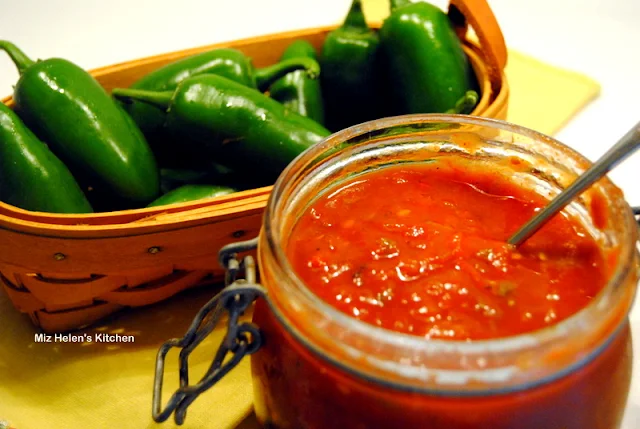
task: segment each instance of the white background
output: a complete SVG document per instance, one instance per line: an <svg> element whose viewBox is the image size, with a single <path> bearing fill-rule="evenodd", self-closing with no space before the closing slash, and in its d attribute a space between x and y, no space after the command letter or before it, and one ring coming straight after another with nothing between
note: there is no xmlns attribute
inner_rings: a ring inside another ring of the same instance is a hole
<svg viewBox="0 0 640 429"><path fill-rule="evenodd" d="M343 18L350 0L85 0L0 0L0 38L12 40L34 58L65 57L86 68L93 68L155 54L250 36L336 23ZM551 63L580 71L596 79L602 86L602 95L560 132L556 137L594 160L640 119L640 0L489 0L502 28L509 47ZM636 374L623 429L640 429L640 346L640 308L632 313L636 342ZM640 205L640 153L621 165L610 177L623 188L631 205ZM0 96L8 95L17 77L15 69L5 55L0 54ZM436 4L444 6L447 0L435 0Z"/></svg>

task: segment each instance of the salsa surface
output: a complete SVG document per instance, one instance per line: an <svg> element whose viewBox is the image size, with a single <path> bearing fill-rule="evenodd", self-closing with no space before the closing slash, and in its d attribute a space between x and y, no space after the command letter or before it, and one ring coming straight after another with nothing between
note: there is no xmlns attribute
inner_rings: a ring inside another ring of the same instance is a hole
<svg viewBox="0 0 640 429"><path fill-rule="evenodd" d="M563 215L557 215L517 250L506 244L507 238L548 201L532 190L523 189L496 172L451 167L437 162L432 164L395 166L364 174L326 192L309 206L293 228L285 250L295 272L315 294L335 308L364 322L390 330L433 339L472 340L498 338L536 330L556 323L584 308L605 284L604 262L596 242L578 222Z"/></svg>

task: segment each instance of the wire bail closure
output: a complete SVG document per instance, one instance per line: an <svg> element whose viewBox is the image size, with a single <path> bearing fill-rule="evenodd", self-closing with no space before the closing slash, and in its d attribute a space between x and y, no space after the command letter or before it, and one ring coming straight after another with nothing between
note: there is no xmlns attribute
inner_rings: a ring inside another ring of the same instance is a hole
<svg viewBox="0 0 640 429"><path fill-rule="evenodd" d="M255 300L261 297L266 299L266 290L256 282L256 268L254 258L249 255L238 261L238 253L257 249L258 237L251 240L226 245L219 251L219 261L225 269L225 287L200 309L183 337L166 341L157 352L152 407L152 416L155 422L165 422L175 410L174 420L177 425L181 425L185 422L187 408L199 395L213 386L236 366L245 356L256 352L262 344L261 332L257 326L247 322L239 323L239 319ZM193 385L189 385L188 358L195 348L213 331L225 312L228 313L227 331L210 366L200 381ZM166 355L173 348L179 348L179 374L180 386L172 395L164 409L162 409L162 390ZM236 278L244 270L244 278Z"/></svg>

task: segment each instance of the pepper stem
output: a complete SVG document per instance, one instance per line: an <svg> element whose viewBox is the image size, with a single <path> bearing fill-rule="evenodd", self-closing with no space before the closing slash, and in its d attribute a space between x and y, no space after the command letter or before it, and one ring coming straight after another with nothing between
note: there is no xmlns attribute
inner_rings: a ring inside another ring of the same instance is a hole
<svg viewBox="0 0 640 429"><path fill-rule="evenodd" d="M342 25L343 28L351 28L368 29L366 21L362 8L362 0L353 0L349 11Z"/></svg>
<svg viewBox="0 0 640 429"><path fill-rule="evenodd" d="M473 90L469 90L458 100L453 108L449 109L446 113L451 114L467 114L471 113L477 104L479 99L479 96L477 92Z"/></svg>
<svg viewBox="0 0 640 429"><path fill-rule="evenodd" d="M25 53L12 43L8 41L4 40L0 40L0 50L4 50L15 64L17 67L19 74L22 75L26 69L33 65L34 61L28 57Z"/></svg>
<svg viewBox="0 0 640 429"><path fill-rule="evenodd" d="M112 95L116 98L124 102L128 102L137 101L152 105L166 111L168 108L174 93L174 91L164 91L160 92L156 91L141 90L133 89L116 88L112 90Z"/></svg>
<svg viewBox="0 0 640 429"><path fill-rule="evenodd" d="M303 57L285 60L271 66L255 70L254 74L257 88L262 91L266 90L272 84L277 80L283 77L290 72L298 70L305 70L308 77L312 79L318 78L320 71L320 67L317 61L311 58Z"/></svg>
<svg viewBox="0 0 640 429"><path fill-rule="evenodd" d="M390 0L390 5L391 11L393 11L397 9L408 5L412 3L410 0Z"/></svg>

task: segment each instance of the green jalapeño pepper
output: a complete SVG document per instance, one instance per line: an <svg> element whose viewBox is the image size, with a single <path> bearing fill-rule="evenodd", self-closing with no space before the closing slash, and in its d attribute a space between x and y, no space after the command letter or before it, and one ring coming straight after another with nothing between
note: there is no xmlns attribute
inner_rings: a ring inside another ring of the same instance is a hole
<svg viewBox="0 0 640 429"><path fill-rule="evenodd" d="M326 123L330 130L335 131L363 122L381 117L380 108L381 103L379 99L377 68L377 54L379 43L378 35L368 27L362 9L361 0L353 0L350 10L342 26L328 34L322 48L320 63L322 72L321 81L327 118Z"/></svg>
<svg viewBox="0 0 640 429"><path fill-rule="evenodd" d="M75 179L67 168L26 126L12 110L0 102L0 200L26 210L55 213L91 213L93 210Z"/></svg>
<svg viewBox="0 0 640 429"><path fill-rule="evenodd" d="M264 180L266 178L258 172L247 171L237 172L217 163L211 162L208 166L204 165L191 168L164 168L160 170L161 180L161 189L164 194L183 185L195 184L199 184L227 186L240 190L253 189L274 184Z"/></svg>
<svg viewBox="0 0 640 429"><path fill-rule="evenodd" d="M221 178L227 177L232 175L233 171L224 166L213 163L209 168L192 168L188 169L164 168L160 169L161 183L161 192L165 194L184 185L193 184L209 184Z"/></svg>
<svg viewBox="0 0 640 429"><path fill-rule="evenodd" d="M162 67L136 81L130 88L157 91L175 90L179 82L191 76L202 74L218 74L249 87L264 91L274 82L289 73L296 70L306 70L307 74L315 76L319 73L319 66L314 59L296 57L265 68L257 69L253 66L251 59L238 50L229 48L220 48L185 58ZM157 109L143 103L135 102L125 107L146 136L153 136L160 131L164 121L164 114Z"/></svg>
<svg viewBox="0 0 640 429"><path fill-rule="evenodd" d="M475 78L461 43L446 14L436 6L423 2L412 3L408 0L391 0L391 15L386 18L380 31L381 47L381 55L387 79L391 82L386 89L390 98L392 112L388 114L395 115L418 113L441 113L453 108L455 104L468 90L475 89Z"/></svg>
<svg viewBox="0 0 640 429"><path fill-rule="evenodd" d="M54 58L34 62L10 42L0 40L0 50L6 51L18 68L20 76L14 90L16 113L26 124L69 168L74 175L95 178L116 195L131 201L147 203L159 195L159 174L154 156L142 134L120 106L114 101L100 84L87 72L78 66L64 59Z"/></svg>
<svg viewBox="0 0 640 429"><path fill-rule="evenodd" d="M277 175L296 157L310 146L324 139L331 133L313 120L289 111L280 103L254 89L245 86L221 76L206 74L192 77L182 81L174 91L157 92L132 89L114 89L113 94L117 99L141 101L156 105L167 112L165 126L168 131L197 143L205 150L215 155L215 161L243 172L248 167Z"/></svg>
<svg viewBox="0 0 640 429"><path fill-rule="evenodd" d="M146 207L155 207L165 205L185 202L231 194L238 191L232 187L212 185L200 184L188 184L175 189L158 198Z"/></svg>
<svg viewBox="0 0 640 429"><path fill-rule="evenodd" d="M321 124L324 124L324 112L321 87L318 79L314 79L310 77L303 71L294 71L274 83L269 89L270 96L283 104L291 111L310 118ZM296 40L288 46L281 58L281 62L285 62L292 59L304 57L317 60L316 52L313 46L308 42L304 40Z"/></svg>

